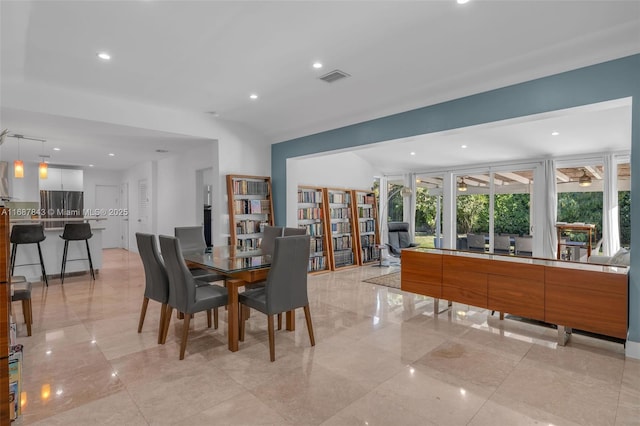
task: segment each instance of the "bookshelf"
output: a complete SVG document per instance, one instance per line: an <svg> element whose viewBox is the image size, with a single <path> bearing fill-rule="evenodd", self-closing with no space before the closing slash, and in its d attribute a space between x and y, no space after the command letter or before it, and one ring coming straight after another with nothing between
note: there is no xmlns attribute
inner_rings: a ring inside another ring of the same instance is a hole
<svg viewBox="0 0 640 426"><path fill-rule="evenodd" d="M251 252L259 249L262 237L262 230L265 225L273 225L273 209L270 177L239 175L227 175L228 207L229 211L230 245L240 252Z"/></svg>
<svg viewBox="0 0 640 426"><path fill-rule="evenodd" d="M353 198L353 191L350 190L326 188L325 193L325 204L329 214L327 216L329 222L330 236L329 240L330 246L330 258L331 266L333 270L354 266L358 265L357 246L355 239L355 229L354 225L352 204Z"/></svg>
<svg viewBox="0 0 640 426"><path fill-rule="evenodd" d="M362 265L373 262L378 262L380 259L380 251L379 246L380 242L377 206L375 194L370 191L353 190L355 202L353 204L354 209L353 216L357 221L357 250L359 257L359 264Z"/></svg>
<svg viewBox="0 0 640 426"><path fill-rule="evenodd" d="M324 217L328 217L325 207L325 190L321 188L306 186L298 186L298 202L297 207L298 227L306 229L307 234L311 236L310 241L310 254L308 272L315 273L325 272L331 270L330 256L328 256L329 247L327 237L329 233L327 227L327 222Z"/></svg>

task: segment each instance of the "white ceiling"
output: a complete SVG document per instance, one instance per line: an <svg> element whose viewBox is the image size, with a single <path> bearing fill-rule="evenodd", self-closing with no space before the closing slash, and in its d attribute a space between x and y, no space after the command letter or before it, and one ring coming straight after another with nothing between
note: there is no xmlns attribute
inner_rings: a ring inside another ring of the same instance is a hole
<svg viewBox="0 0 640 426"><path fill-rule="evenodd" d="M269 142L276 142L383 116L640 52L640 1L505 1L471 0L467 5L457 5L455 0L429 1L127 1L1 1L1 74L3 91L13 84L42 85L200 113L217 112L219 119L238 122L261 132ZM0 99L2 127L14 132L43 138L70 147L52 155L52 160L72 164L99 163L104 152L127 148L129 163L154 159L156 147L172 151L209 142L184 135L162 135L152 130L115 126L18 110ZM567 145L553 143L545 148L540 138L523 140L524 132L546 134L549 129L536 127L537 120L520 129L514 123L505 134L496 129L483 129L479 134L447 135L453 147L462 139L474 141L466 155L475 162L478 157L472 154L480 142L485 154L495 149L503 156L522 155L521 145L530 146L525 155L542 155ZM389 150L381 156L387 168L396 155L399 163L412 168L463 161L461 154L430 150L426 141L415 147L426 152L407 162L401 150ZM601 121L593 115L584 117L608 135L617 130L602 130L609 120L620 123L611 107ZM317 77L334 69L341 69L352 76L329 85ZM96 51L109 50L113 59L107 63L97 60ZM102 167L127 168L116 156ZM315 59L324 62L324 68L316 71L310 66ZM258 92L259 100L251 101L247 95ZM586 123L572 120L577 129Z"/></svg>

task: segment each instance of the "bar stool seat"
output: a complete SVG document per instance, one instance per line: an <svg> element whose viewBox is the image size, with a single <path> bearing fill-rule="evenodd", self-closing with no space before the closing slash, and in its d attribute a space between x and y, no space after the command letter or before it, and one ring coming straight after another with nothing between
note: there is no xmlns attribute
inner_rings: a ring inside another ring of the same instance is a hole
<svg viewBox="0 0 640 426"><path fill-rule="evenodd" d="M27 281L25 277L19 276L15 277L11 277L12 287L13 287L12 298L12 302L17 301L22 301L22 308L24 319L27 329L28 336L32 336L32 327L33 319L32 312L31 293L32 283Z"/></svg>
<svg viewBox="0 0 640 426"><path fill-rule="evenodd" d="M46 237L44 234L44 226L41 224L14 224L11 230L10 241L12 243L10 264L10 272L13 276L15 267L34 265L38 263L15 264L18 245L23 244L37 244L43 282L48 286L48 281L45 266L43 260L40 242L44 241Z"/></svg>
<svg viewBox="0 0 640 426"><path fill-rule="evenodd" d="M95 275L92 262L89 244L88 241L92 236L91 228L89 223L67 223L64 228L63 234L59 237L65 240L60 278L63 285L64 281L64 277L67 261L87 260L89 262L91 278L95 281ZM69 259L67 258L69 241L85 241L87 252L87 258Z"/></svg>

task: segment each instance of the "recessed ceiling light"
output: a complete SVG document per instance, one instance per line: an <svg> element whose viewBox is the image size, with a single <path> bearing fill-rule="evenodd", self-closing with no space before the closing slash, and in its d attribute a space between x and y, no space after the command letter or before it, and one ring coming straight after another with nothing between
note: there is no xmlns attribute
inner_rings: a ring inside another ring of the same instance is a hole
<svg viewBox="0 0 640 426"><path fill-rule="evenodd" d="M415 156L416 154L416 152L410 152L411 157L412 156Z"/></svg>
<svg viewBox="0 0 640 426"><path fill-rule="evenodd" d="M257 94L250 94L250 99L255 100L259 97L258 96Z"/></svg>
<svg viewBox="0 0 640 426"><path fill-rule="evenodd" d="M559 134L559 132L558 131L554 131L550 134L553 136L558 136Z"/></svg>
<svg viewBox="0 0 640 426"><path fill-rule="evenodd" d="M464 4L468 3L469 0L457 0L457 3L460 4Z"/></svg>
<svg viewBox="0 0 640 426"><path fill-rule="evenodd" d="M313 68L315 69L319 69L323 67L323 64L319 62L314 62L313 64Z"/></svg>
<svg viewBox="0 0 640 426"><path fill-rule="evenodd" d="M60 151L61 149L57 147L54 147L53 150L56 151Z"/></svg>
<svg viewBox="0 0 640 426"><path fill-rule="evenodd" d="M105 52L98 52L97 54L98 58L102 59L103 60L107 61L111 59L111 55L109 53Z"/></svg>
<svg viewBox="0 0 640 426"><path fill-rule="evenodd" d="M112 157L115 156L115 155L116 154L112 153L107 154Z"/></svg>
<svg viewBox="0 0 640 426"><path fill-rule="evenodd" d="M462 149L466 149L468 146L464 144L462 145L461 146Z"/></svg>

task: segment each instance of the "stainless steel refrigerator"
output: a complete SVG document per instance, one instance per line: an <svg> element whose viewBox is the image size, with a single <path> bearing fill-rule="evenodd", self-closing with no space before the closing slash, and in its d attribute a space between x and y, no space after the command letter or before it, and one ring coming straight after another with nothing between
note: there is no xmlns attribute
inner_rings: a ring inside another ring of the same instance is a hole
<svg viewBox="0 0 640 426"><path fill-rule="evenodd" d="M80 218L84 216L83 199L83 191L78 191L41 190L40 193L41 218ZM63 227L66 222L62 221L54 221L50 222L45 222L45 228Z"/></svg>

